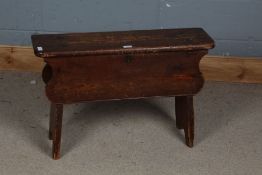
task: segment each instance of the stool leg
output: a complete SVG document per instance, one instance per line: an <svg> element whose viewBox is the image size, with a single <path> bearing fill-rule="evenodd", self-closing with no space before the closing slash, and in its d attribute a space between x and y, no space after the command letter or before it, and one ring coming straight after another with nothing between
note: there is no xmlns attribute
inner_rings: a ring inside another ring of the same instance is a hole
<svg viewBox="0 0 262 175"><path fill-rule="evenodd" d="M194 118L193 101L193 97L191 96L179 96L175 97L176 101L175 105L176 109L176 124L178 129L184 129L186 145L190 147L193 147L194 133Z"/></svg>
<svg viewBox="0 0 262 175"><path fill-rule="evenodd" d="M54 125L55 109L56 105L53 103L51 103L50 111L49 126L49 139L52 140L53 140L53 135L52 132L53 134Z"/></svg>
<svg viewBox="0 0 262 175"><path fill-rule="evenodd" d="M52 120L51 133L51 137L53 141L53 145L52 152L53 159L57 160L58 159L60 158L60 154L61 136L62 125L63 109L63 105L61 104L52 104L51 107L52 115L51 115Z"/></svg>
<svg viewBox="0 0 262 175"><path fill-rule="evenodd" d="M180 110L184 107L182 105L184 104L179 101L181 101L181 97L175 97L175 107L176 121L176 125L177 129L184 129L184 123L183 125L184 121L182 120L184 120L183 115L183 110Z"/></svg>

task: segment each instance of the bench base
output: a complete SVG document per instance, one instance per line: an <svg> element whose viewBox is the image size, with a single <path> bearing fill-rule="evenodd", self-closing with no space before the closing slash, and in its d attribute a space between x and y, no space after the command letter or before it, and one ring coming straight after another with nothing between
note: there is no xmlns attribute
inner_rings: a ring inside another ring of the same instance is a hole
<svg viewBox="0 0 262 175"><path fill-rule="evenodd" d="M176 96L175 99L176 121L176 127L179 129L183 129L185 134L185 141L187 146L189 147L193 147L194 133L194 121L193 100L193 96ZM61 138L62 128L63 108L63 104L59 104L51 103L50 117L49 130L49 139L53 141L52 157L56 160L60 158L60 152Z"/></svg>

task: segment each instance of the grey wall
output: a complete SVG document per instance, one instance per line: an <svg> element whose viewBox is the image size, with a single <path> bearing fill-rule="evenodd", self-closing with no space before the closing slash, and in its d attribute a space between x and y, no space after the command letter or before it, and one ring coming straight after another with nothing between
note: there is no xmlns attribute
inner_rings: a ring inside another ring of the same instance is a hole
<svg viewBox="0 0 262 175"><path fill-rule="evenodd" d="M0 0L0 44L21 45L30 45L30 34L35 33L72 32L101 31L123 30L188 27L203 27L216 41L216 48L210 54L227 55L250 56L262 56L262 0L54 0Z"/></svg>

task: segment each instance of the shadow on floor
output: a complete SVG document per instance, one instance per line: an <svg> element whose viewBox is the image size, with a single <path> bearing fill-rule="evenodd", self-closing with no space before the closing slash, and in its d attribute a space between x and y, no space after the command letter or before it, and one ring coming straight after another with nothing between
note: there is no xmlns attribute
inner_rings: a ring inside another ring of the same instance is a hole
<svg viewBox="0 0 262 175"><path fill-rule="evenodd" d="M157 105L147 100L123 100L119 101L112 101L96 102L86 103L81 111L70 117L70 119L64 124L63 137L65 144L63 148L64 155L68 153L83 141L83 139L93 132L93 128L97 127L100 123L105 122L112 123L109 121L115 121L119 120L125 115L124 119L127 120L133 119L138 120L142 120L146 118L149 120L157 120L159 123L159 127L165 128L167 132L170 132L181 141L184 142L183 136L179 130L176 130L175 120Z"/></svg>

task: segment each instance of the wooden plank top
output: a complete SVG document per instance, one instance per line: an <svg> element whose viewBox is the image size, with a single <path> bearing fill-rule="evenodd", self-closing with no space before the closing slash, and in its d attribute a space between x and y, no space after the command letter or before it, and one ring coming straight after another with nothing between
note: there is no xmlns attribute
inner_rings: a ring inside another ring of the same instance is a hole
<svg viewBox="0 0 262 175"><path fill-rule="evenodd" d="M85 33L50 34L32 35L32 41L35 55L43 58L50 57L77 56L90 55L120 54L146 53L151 52L173 51L188 50L193 50L210 49L214 47L214 40L201 28L186 28L184 29L172 29L150 30L123 31L117 32L107 32Z"/></svg>

